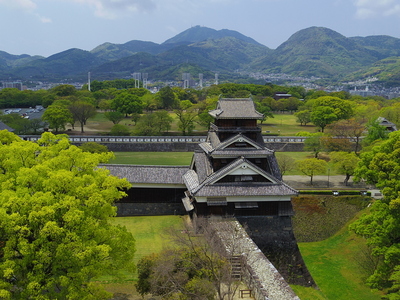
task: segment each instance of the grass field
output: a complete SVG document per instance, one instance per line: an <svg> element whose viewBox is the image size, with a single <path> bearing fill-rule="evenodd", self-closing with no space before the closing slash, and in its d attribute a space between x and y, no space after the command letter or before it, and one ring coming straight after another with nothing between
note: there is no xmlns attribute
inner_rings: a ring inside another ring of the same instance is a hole
<svg viewBox="0 0 400 300"><path fill-rule="evenodd" d="M292 114L274 114L274 118L269 118L261 125L263 133L269 132L271 135L294 136L297 132L305 131L313 133L317 131L317 128L313 125L300 126L300 124L296 122L296 117ZM92 134L99 133L105 133L109 132L114 124L105 118L104 112L98 112L95 117L89 119L85 127L87 132ZM181 135L176 114L173 112L169 113L173 120L169 134L174 135ZM194 122L195 127L192 135L201 134L205 134L207 129L196 122ZM118 124L126 125L132 131L134 131L135 127L130 117L126 117ZM77 123L73 131L80 132L80 127Z"/></svg>
<svg viewBox="0 0 400 300"><path fill-rule="evenodd" d="M299 287L293 287L301 300L327 299L332 300L377 300L381 299L382 293L369 289L364 283L367 274L361 266L362 264L362 248L365 242L352 233L350 233L345 226L339 233L328 239L320 242L306 243L299 243L300 249L307 266L318 286L321 291L313 291L309 288Z"/></svg>
<svg viewBox="0 0 400 300"><path fill-rule="evenodd" d="M114 164L124 164L147 165L190 165L193 154L192 152L114 152L116 158L110 161L109 163Z"/></svg>
<svg viewBox="0 0 400 300"><path fill-rule="evenodd" d="M296 121L296 117L292 114L274 114L274 118L269 118L261 125L263 133L269 132L271 134L286 136L293 136L297 133L303 131L314 133L318 130L314 125L310 125L302 126Z"/></svg>

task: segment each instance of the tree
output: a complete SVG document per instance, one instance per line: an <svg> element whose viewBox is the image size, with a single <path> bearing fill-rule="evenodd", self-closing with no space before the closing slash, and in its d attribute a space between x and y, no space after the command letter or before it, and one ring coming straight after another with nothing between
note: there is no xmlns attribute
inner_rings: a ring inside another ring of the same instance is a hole
<svg viewBox="0 0 400 300"><path fill-rule="evenodd" d="M104 113L104 116L114 124L118 124L120 121L124 119L124 114L118 111L109 111Z"/></svg>
<svg viewBox="0 0 400 300"><path fill-rule="evenodd" d="M381 261L374 273L367 279L367 284L373 288L383 289L387 289L388 293L387 299L397 299L400 291L400 170L400 131L389 133L389 138L376 145L369 151L362 152L360 156L361 160L355 172L356 179L363 179L370 183L374 184L383 191L384 199L375 201L371 208L370 214L365 214L361 218L351 225L351 229L361 236L367 239L367 244L372 247L372 254L376 257L380 257Z"/></svg>
<svg viewBox="0 0 400 300"><path fill-rule="evenodd" d="M299 122L301 126L304 126L311 122L311 112L308 110L302 110L293 114L297 117L297 122Z"/></svg>
<svg viewBox="0 0 400 300"><path fill-rule="evenodd" d="M110 135L115 136L128 136L130 135L130 131L129 128L124 125L120 124L116 124L111 128L110 133Z"/></svg>
<svg viewBox="0 0 400 300"><path fill-rule="evenodd" d="M111 104L111 108L124 114L127 116L128 114L137 113L141 114L142 112L143 105L141 100L139 96L138 95L132 94L127 91L120 91L115 97L112 102Z"/></svg>
<svg viewBox="0 0 400 300"><path fill-rule="evenodd" d="M168 109L170 109L176 107L176 100L175 95L171 87L167 86L162 88L161 88L158 93L158 97L161 103L161 108Z"/></svg>
<svg viewBox="0 0 400 300"><path fill-rule="evenodd" d="M321 138L321 142L323 149L327 152L351 152L353 148L352 144L348 138L343 138L331 136L324 136L322 137Z"/></svg>
<svg viewBox="0 0 400 300"><path fill-rule="evenodd" d="M84 130L84 126L89 118L94 117L96 114L96 110L95 106L89 103L82 101L74 101L69 107L69 109L74 119L75 120L76 120L80 123L81 127L81 131L83 134Z"/></svg>
<svg viewBox="0 0 400 300"><path fill-rule="evenodd" d="M332 136L349 139L353 139L355 142L354 152L357 153L360 147L360 139L363 135L366 129L366 127L363 121L359 119L351 118L352 119L340 120L335 122L331 124L327 127Z"/></svg>
<svg viewBox="0 0 400 300"><path fill-rule="evenodd" d="M156 116L152 113L148 114L144 114L139 120L134 131L135 135L146 136L152 136L157 135L158 132L156 127L154 125Z"/></svg>
<svg viewBox="0 0 400 300"><path fill-rule="evenodd" d="M155 117L154 120L154 125L157 129L159 134L160 133L164 131L167 132L168 132L171 127L171 123L173 122L173 119L167 111L163 110L161 111L157 111L153 113Z"/></svg>
<svg viewBox="0 0 400 300"><path fill-rule="evenodd" d="M96 142L87 142L78 147L83 151L85 152L96 153L100 153L107 152L109 151L107 147L107 146L100 144Z"/></svg>
<svg viewBox="0 0 400 300"><path fill-rule="evenodd" d="M297 162L297 168L304 174L310 177L310 182L312 186L313 183L313 179L314 175L320 174L325 172L327 167L327 165L326 161L315 158L311 158L309 159L305 159Z"/></svg>
<svg viewBox="0 0 400 300"><path fill-rule="evenodd" d="M65 84L63 85L59 85L51 89L50 91L60 97L64 97L73 95L77 92L76 88L72 85Z"/></svg>
<svg viewBox="0 0 400 300"><path fill-rule="evenodd" d="M197 112L195 108L193 107L192 107L188 109L176 109L175 112L178 118L178 126L180 130L181 130L183 135L190 134L191 134L193 130L195 127L194 122L197 116Z"/></svg>
<svg viewBox="0 0 400 300"><path fill-rule="evenodd" d="M65 130L65 125L68 123L72 123L73 118L72 114L68 108L64 106L55 104L50 105L45 111L42 116L42 120L48 123L50 128L55 130L57 134L60 129Z"/></svg>
<svg viewBox="0 0 400 300"><path fill-rule="evenodd" d="M341 99L336 97L328 96L324 96L313 100L312 105L311 120L315 125L320 127L323 133L325 126L335 121L343 119L349 119L353 114L353 105L350 101Z"/></svg>
<svg viewBox="0 0 400 300"><path fill-rule="evenodd" d="M388 136L389 132L387 131L386 127L380 125L380 124L378 120L374 120L369 122L366 127L367 127L367 134L364 138L362 142L363 142L363 145L370 145L377 141L384 140L388 138Z"/></svg>
<svg viewBox="0 0 400 300"><path fill-rule="evenodd" d="M311 151L314 155L315 158L318 158L318 154L323 150L323 146L321 138L322 138L323 134L321 133L313 133L305 139L304 144L304 150L307 151Z"/></svg>
<svg viewBox="0 0 400 300"><path fill-rule="evenodd" d="M19 139L9 144L0 145L0 175L2 184L0 190L0 298L6 299L109 299L110 295L92 280L100 275L115 274L122 269L134 270L133 257L135 249L133 236L123 227L112 225L111 220L116 214L114 202L126 194L122 191L130 186L126 179L120 179L110 175L108 170L98 167L99 163L105 163L112 157L112 153L93 154L83 151L69 143L67 136L44 133L37 143Z"/></svg>
<svg viewBox="0 0 400 300"><path fill-rule="evenodd" d="M238 287L238 282L233 276L229 258L238 248L237 241L240 234L234 227L225 226L220 223L224 229L224 237L231 240L228 246L222 246L220 238L212 225L203 219L197 219L198 224L201 229L201 237L197 237L193 235L192 228L186 225L186 230L182 231L170 230L172 239L178 247L168 249L157 255L152 254L142 259L138 264L138 275L139 279L136 286L138 291L143 295L149 293L162 296L165 299L221 299L232 300Z"/></svg>
<svg viewBox="0 0 400 300"><path fill-rule="evenodd" d="M320 127L322 132L324 132L324 128L328 125L337 120L338 120L337 116L333 108L325 106L319 106L321 107L317 107L311 112L310 116L311 122L313 122L316 126Z"/></svg>
<svg viewBox="0 0 400 300"><path fill-rule="evenodd" d="M283 175L287 172L292 170L295 169L295 159L292 157L291 156L279 153L278 153L276 157L282 175Z"/></svg>
<svg viewBox="0 0 400 300"><path fill-rule="evenodd" d="M359 158L354 152L348 153L350 152L332 152L330 155L332 161L334 165L334 166L340 174L344 174L345 176L344 184L347 186L350 178L354 173L358 163L360 159Z"/></svg>
<svg viewBox="0 0 400 300"><path fill-rule="evenodd" d="M274 117L271 111L271 107L267 104L269 103L264 102L260 101L262 102L256 102L256 107L257 111L263 114L264 116L262 120L261 121L261 125L268 117L273 118L275 118Z"/></svg>

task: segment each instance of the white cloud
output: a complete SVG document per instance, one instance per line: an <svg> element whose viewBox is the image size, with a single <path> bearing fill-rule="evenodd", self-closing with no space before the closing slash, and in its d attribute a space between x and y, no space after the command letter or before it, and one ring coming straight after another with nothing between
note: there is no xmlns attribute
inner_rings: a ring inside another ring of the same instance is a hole
<svg viewBox="0 0 400 300"><path fill-rule="evenodd" d="M4 5L15 9L21 9L29 11L31 11L35 10L37 6L35 2L31 0L0 0L0 5Z"/></svg>
<svg viewBox="0 0 400 300"><path fill-rule="evenodd" d="M119 15L128 12L136 12L151 11L155 9L156 5L153 0L66 0L77 3L87 5L93 8L96 16L111 19L115 18Z"/></svg>
<svg viewBox="0 0 400 300"><path fill-rule="evenodd" d="M356 14L357 17L363 19L374 17L383 16L388 16L395 15L400 16L400 0L355 0L354 2L357 9Z"/></svg>

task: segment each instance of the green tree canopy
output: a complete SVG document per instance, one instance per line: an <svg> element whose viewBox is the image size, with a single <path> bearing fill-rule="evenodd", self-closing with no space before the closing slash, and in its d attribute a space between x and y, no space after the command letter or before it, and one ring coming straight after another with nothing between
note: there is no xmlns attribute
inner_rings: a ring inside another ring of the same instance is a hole
<svg viewBox="0 0 400 300"><path fill-rule="evenodd" d="M132 260L135 251L134 238L124 228L110 224L111 218L116 215L115 201L126 195L122 190L130 186L126 179L120 179L110 175L108 170L98 167L99 163L105 163L112 157L112 153L95 154L84 152L77 147L70 145L67 136L56 136L50 133L44 133L37 143L18 139L8 144L0 144L0 179L2 183L0 187L0 299L109 299L110 295L92 280L100 275L113 274L124 268L132 271L135 267Z"/></svg>
<svg viewBox="0 0 400 300"><path fill-rule="evenodd" d="M346 186L347 185L350 178L354 173L360 159L359 158L354 152L348 153L350 152L332 152L330 155L331 159L334 164L334 166L340 174L345 174L345 178L344 182Z"/></svg>
<svg viewBox="0 0 400 300"><path fill-rule="evenodd" d="M59 130L64 130L66 124L71 123L73 122L73 118L72 114L69 109L65 106L56 104L51 104L46 110L43 114L42 116L42 120L48 123L50 128L55 130L56 134Z"/></svg>
<svg viewBox="0 0 400 300"><path fill-rule="evenodd" d="M350 118L353 114L353 105L351 101L341 99L337 97L327 96L322 96L312 101L312 105L311 120L315 125L321 127L322 132L326 126L331 123L342 119L346 119Z"/></svg>
<svg viewBox="0 0 400 300"><path fill-rule="evenodd" d="M381 289L388 289L389 294L387 299L397 299L400 291L400 131L390 133L388 139L375 146L369 151L360 154L361 160L355 174L356 178L365 180L370 183L374 183L377 187L381 189L384 196L384 200L378 200L372 205L370 214L363 215L359 220L352 224L351 228L358 234L366 238L368 243L372 248L372 254L382 259L375 271L366 281L371 287Z"/></svg>
<svg viewBox="0 0 400 300"><path fill-rule="evenodd" d="M167 86L160 89L157 95L160 101L161 107L161 108L170 109L176 107L177 104L176 97L171 87Z"/></svg>
<svg viewBox="0 0 400 300"><path fill-rule="evenodd" d="M132 94L127 91L121 91L116 95L111 104L111 108L122 113L126 115L134 113L142 113L143 104L139 96L134 94Z"/></svg>
<svg viewBox="0 0 400 300"><path fill-rule="evenodd" d="M90 103L83 101L76 101L72 103L71 103L69 107L69 109L74 119L75 120L79 122L81 126L81 131L83 134L84 130L84 126L89 118L94 117L96 114L96 109L94 105Z"/></svg>
<svg viewBox="0 0 400 300"><path fill-rule="evenodd" d="M304 142L304 150L307 151L311 151L314 155L315 158L318 158L318 154L323 150L323 146L321 138L323 137L323 134L321 133L315 133L308 135Z"/></svg>
<svg viewBox="0 0 400 300"><path fill-rule="evenodd" d="M297 162L297 168L305 175L310 177L310 182L312 186L313 183L313 177L318 174L324 173L326 171L327 165L326 161L315 158L312 158L308 159L304 159Z"/></svg>

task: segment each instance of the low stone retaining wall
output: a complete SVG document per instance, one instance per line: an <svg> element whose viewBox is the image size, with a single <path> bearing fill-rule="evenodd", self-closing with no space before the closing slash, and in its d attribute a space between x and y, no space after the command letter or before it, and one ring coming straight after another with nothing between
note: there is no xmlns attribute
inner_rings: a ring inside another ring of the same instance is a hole
<svg viewBox="0 0 400 300"><path fill-rule="evenodd" d="M116 203L117 211L117 216L144 216L177 215L184 215L187 213L182 203Z"/></svg>
<svg viewBox="0 0 400 300"><path fill-rule="evenodd" d="M88 142L96 142L107 146L110 151L119 152L192 152L199 147L199 143L207 141L205 136L152 136L152 137L136 136L70 136L71 143L77 145ZM303 143L306 137L294 137L264 136L264 141L269 149L282 152L299 152L303 151ZM26 140L35 141L41 137L37 135L24 135L20 137Z"/></svg>
<svg viewBox="0 0 400 300"><path fill-rule="evenodd" d="M238 221L213 221L210 218L210 224L217 233L228 254L232 256L241 255L243 263L242 279L247 286L252 290L252 294L256 300L301 300L294 292L277 270L252 240Z"/></svg>

